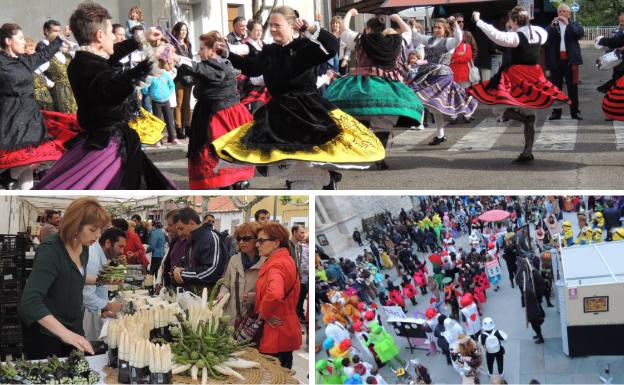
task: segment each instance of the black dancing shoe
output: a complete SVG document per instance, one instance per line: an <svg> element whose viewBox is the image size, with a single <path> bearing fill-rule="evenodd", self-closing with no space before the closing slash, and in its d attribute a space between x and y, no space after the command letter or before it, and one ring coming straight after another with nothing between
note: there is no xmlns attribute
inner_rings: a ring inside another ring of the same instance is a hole
<svg viewBox="0 0 624 385"><path fill-rule="evenodd" d="M245 190L249 189L250 185L250 182L248 181L239 181L241 182L236 182L232 187L233 190Z"/></svg>
<svg viewBox="0 0 624 385"><path fill-rule="evenodd" d="M329 171L330 177L330 183L327 185L322 187L323 190L338 190L337 184L342 180L342 176L343 175L338 172L333 171Z"/></svg>
<svg viewBox="0 0 624 385"><path fill-rule="evenodd" d="M447 137L445 136L444 136L440 138L438 137L436 137L430 142L427 144L432 146L435 145L439 145L447 141Z"/></svg>
<svg viewBox="0 0 624 385"><path fill-rule="evenodd" d="M19 189L18 182L17 180L12 178L10 175L10 169L8 169L4 172L3 172L0 178L0 182L4 190L17 190Z"/></svg>
<svg viewBox="0 0 624 385"><path fill-rule="evenodd" d="M560 120L561 118L561 113L553 112L548 118L548 120Z"/></svg>
<svg viewBox="0 0 624 385"><path fill-rule="evenodd" d="M534 160L534 155L532 154L520 154L516 159L511 162L516 163L520 163L529 162Z"/></svg>
<svg viewBox="0 0 624 385"><path fill-rule="evenodd" d="M534 343L537 344L542 344L544 343L544 339L540 337L540 338L535 341Z"/></svg>
<svg viewBox="0 0 624 385"><path fill-rule="evenodd" d="M571 118L575 120L583 120L583 118L581 114L579 113L581 112L579 112L571 114Z"/></svg>
<svg viewBox="0 0 624 385"><path fill-rule="evenodd" d="M376 166L378 170L388 170L389 168L389 167L386 162L382 160L375 163Z"/></svg>

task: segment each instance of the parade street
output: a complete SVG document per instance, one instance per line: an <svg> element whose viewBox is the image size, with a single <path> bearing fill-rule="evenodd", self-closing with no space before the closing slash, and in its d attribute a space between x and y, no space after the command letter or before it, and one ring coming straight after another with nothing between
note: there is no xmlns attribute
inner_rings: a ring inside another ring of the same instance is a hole
<svg viewBox="0 0 624 385"><path fill-rule="evenodd" d="M432 125L423 131L401 128L396 130L394 144L385 158L390 170L342 171L343 177L338 189L500 189L553 188L566 189L621 188L619 182L624 175L624 123L617 121L605 121L601 108L602 94L595 89L610 78L611 71L598 71L593 63L603 51L595 49L589 42L583 42L583 64L580 68L582 82L579 86L580 108L584 121L570 120L568 107L563 110L563 119L556 121L547 120L552 109L538 110L536 123L535 160L527 164L511 163L524 147L521 124L514 121L497 126L490 109L480 103L472 122L446 126L447 142L439 146L427 146L436 132ZM148 148L148 154L155 164L181 188L189 187L185 145L165 148ZM283 179L258 176L251 181L251 188L264 189L285 189Z"/></svg>
<svg viewBox="0 0 624 385"><path fill-rule="evenodd" d="M487 291L487 301L482 306L482 317L491 317L499 330L503 330L510 338L503 343L506 351L504 362L504 376L509 384L527 384L533 379L550 384L601 383L600 376L604 376L604 369L608 366L611 372L608 377L613 377L613 383L621 383L624 379L624 358L617 356L596 356L569 358L562 351L561 325L557 306L548 308L544 302L543 307L546 314L542 329L545 342L541 344L535 344L531 327L526 325L525 310L521 306L520 290L511 288L505 261L501 258L502 279L500 283L500 289L497 293L492 288ZM427 355L428 350L417 349L410 353L409 346L406 338L394 335L391 326L384 324L385 329L393 335L395 341L401 350L400 357L406 361L416 360L428 369L431 379L435 384L462 383L459 375L446 361L440 350L435 355ZM416 312L423 314L429 305L430 293L423 296L419 292L416 298L418 303L415 307L406 299L409 318ZM337 259L342 257L355 259L366 248L370 249L367 241L365 247L356 247L333 257ZM388 383L404 383L405 379L398 380L390 368L386 366L379 372ZM320 346L325 338L325 325L321 321L317 311L317 325L321 327L316 330L316 344ZM579 230L575 212L569 213L564 212L564 220L568 220L572 223L575 235ZM468 236L464 235L455 239L457 248L469 249ZM480 369L480 376L482 383L492 383L488 377L485 360ZM397 285L400 281L395 269L382 270L382 274L388 274ZM325 351L321 350L316 356L316 360L327 358ZM429 254L417 252L420 259L426 258ZM365 351L358 354L370 361ZM413 374L414 364L410 364L409 374ZM533 237L534 227L531 223L531 233ZM387 319L381 310L382 320ZM432 265L428 262L430 272Z"/></svg>

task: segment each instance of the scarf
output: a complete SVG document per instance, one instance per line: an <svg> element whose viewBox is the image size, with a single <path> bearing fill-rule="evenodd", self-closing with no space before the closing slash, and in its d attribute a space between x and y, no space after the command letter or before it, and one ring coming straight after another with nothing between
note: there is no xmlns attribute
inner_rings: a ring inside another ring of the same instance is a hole
<svg viewBox="0 0 624 385"><path fill-rule="evenodd" d="M397 59L401 53L402 45L402 36L399 34L384 35L381 33L373 33L369 34L361 34L358 39L357 46L362 48L367 56L380 67L383 69L393 70Z"/></svg>

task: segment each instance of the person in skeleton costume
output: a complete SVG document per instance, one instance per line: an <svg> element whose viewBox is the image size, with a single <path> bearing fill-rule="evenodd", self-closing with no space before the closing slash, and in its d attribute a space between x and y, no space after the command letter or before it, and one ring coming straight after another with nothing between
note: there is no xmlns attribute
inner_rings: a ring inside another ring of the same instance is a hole
<svg viewBox="0 0 624 385"><path fill-rule="evenodd" d="M492 376L493 372L494 360L496 360L498 375L503 377L504 369L504 358L505 350L501 343L508 339L508 336L504 331L496 329L496 326L491 317L487 317L483 319L482 329L479 340L485 351L488 370L489 375Z"/></svg>

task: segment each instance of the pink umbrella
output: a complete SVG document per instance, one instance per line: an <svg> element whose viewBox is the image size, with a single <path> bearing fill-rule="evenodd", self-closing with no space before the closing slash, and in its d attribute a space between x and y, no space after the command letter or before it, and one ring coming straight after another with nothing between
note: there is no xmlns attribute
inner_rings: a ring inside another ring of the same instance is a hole
<svg viewBox="0 0 624 385"><path fill-rule="evenodd" d="M511 214L507 211L501 210L489 210L479 216L478 217L479 220L483 222L496 222L501 221L508 218Z"/></svg>

